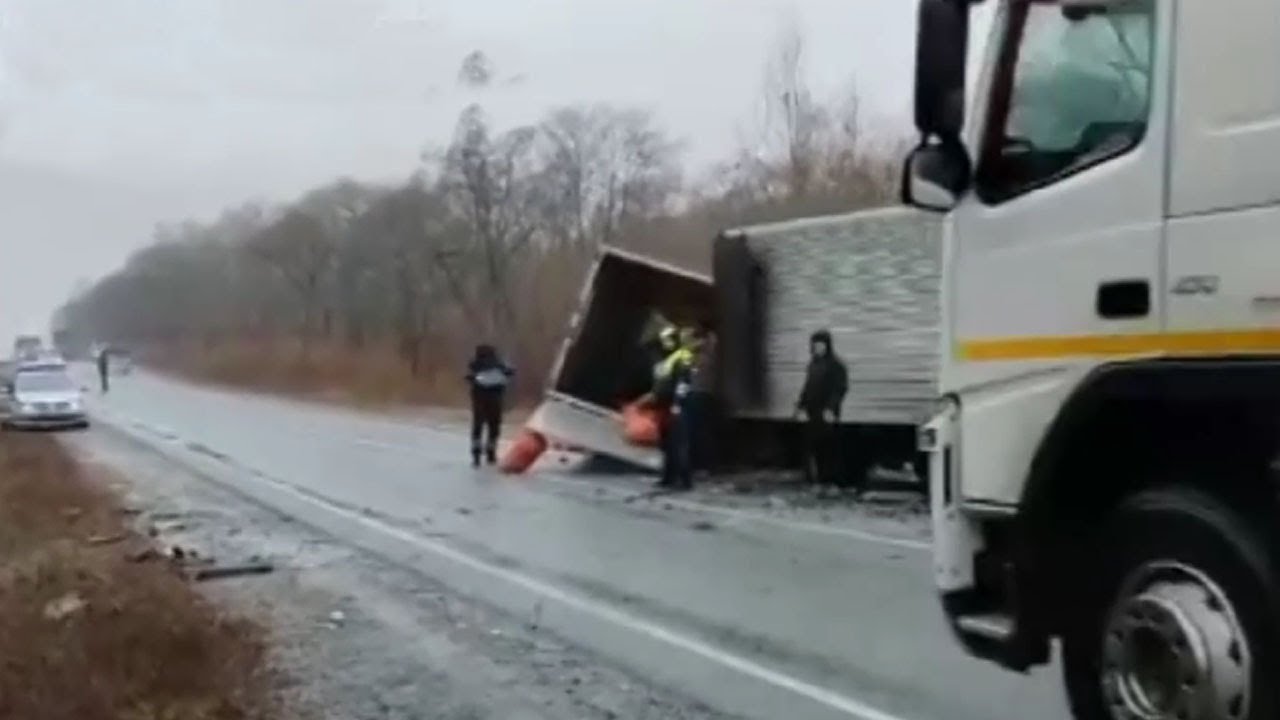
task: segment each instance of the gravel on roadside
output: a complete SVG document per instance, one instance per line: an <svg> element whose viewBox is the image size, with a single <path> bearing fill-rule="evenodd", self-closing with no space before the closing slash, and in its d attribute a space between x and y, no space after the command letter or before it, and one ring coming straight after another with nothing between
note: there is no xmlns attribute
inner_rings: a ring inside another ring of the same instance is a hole
<svg viewBox="0 0 1280 720"><path fill-rule="evenodd" d="M222 562L269 562L273 572L210 581L199 585L217 598L247 610L270 628L275 661L288 681L279 691L304 713L335 720L384 718L433 720L601 718L713 720L726 716L643 680L597 656L564 642L540 627L537 606L522 618L499 612L454 593L435 580L353 548L202 480L199 476L131 441L104 430L77 436L69 445L83 461L103 464L128 481L120 490L142 526L155 531L158 542Z"/></svg>

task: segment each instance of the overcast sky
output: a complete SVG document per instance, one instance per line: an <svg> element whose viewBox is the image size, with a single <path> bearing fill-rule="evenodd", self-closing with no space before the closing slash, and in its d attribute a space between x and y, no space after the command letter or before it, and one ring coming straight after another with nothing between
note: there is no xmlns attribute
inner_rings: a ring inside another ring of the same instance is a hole
<svg viewBox="0 0 1280 720"><path fill-rule="evenodd" d="M810 80L819 95L833 94L855 81L874 123L905 128L909 113L915 3L905 0L5 0L0 6L0 340L27 329L45 332L50 311L82 280L94 279L119 265L130 251L147 241L154 222L193 215L207 217L223 206L253 198L282 201L339 176L396 180L412 171L424 146L446 142L460 108L480 100L501 125L532 121L557 104L601 101L650 108L668 131L684 141L695 168L729 151L753 116L765 55L786 23L796 22L806 37ZM477 48L490 56L498 71L496 84L479 94L456 85L461 58Z"/></svg>

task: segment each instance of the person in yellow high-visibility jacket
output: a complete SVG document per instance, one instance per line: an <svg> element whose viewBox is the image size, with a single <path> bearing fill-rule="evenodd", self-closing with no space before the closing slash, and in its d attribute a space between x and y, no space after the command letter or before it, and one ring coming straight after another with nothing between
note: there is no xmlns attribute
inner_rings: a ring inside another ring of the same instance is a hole
<svg viewBox="0 0 1280 720"><path fill-rule="evenodd" d="M650 390L637 401L638 404L665 409L658 396L664 384L681 363L690 363L695 359L692 350L682 343L680 331L673 327L666 327L659 332L657 340L657 359L653 366Z"/></svg>
<svg viewBox="0 0 1280 720"><path fill-rule="evenodd" d="M690 393L694 360L694 353L683 344L679 333L673 326L661 330L659 339L665 356L655 365L653 389L644 399L662 412L661 447L663 454L662 476L658 486L669 489L689 489L692 484L691 449L692 428L690 428L685 406Z"/></svg>

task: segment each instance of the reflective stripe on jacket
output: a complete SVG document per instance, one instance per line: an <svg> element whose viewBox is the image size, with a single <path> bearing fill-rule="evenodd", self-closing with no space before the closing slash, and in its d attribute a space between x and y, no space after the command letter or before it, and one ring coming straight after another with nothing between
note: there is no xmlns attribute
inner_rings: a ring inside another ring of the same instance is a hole
<svg viewBox="0 0 1280 720"><path fill-rule="evenodd" d="M678 366L682 364L692 366L694 359L693 353L687 349L683 348L679 348L668 355L655 366L655 380L661 381L669 377Z"/></svg>

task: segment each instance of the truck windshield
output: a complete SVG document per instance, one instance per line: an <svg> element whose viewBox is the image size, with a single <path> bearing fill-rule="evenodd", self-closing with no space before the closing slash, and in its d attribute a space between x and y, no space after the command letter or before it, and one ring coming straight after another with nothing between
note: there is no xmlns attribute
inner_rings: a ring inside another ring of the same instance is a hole
<svg viewBox="0 0 1280 720"><path fill-rule="evenodd" d="M978 170L977 191L985 202L998 203L1055 181L1134 148L1145 134L1149 114L1152 83L1154 0L1126 0L1067 8L1052 3L1024 2L1013 5L999 67L992 90L988 126Z"/></svg>

